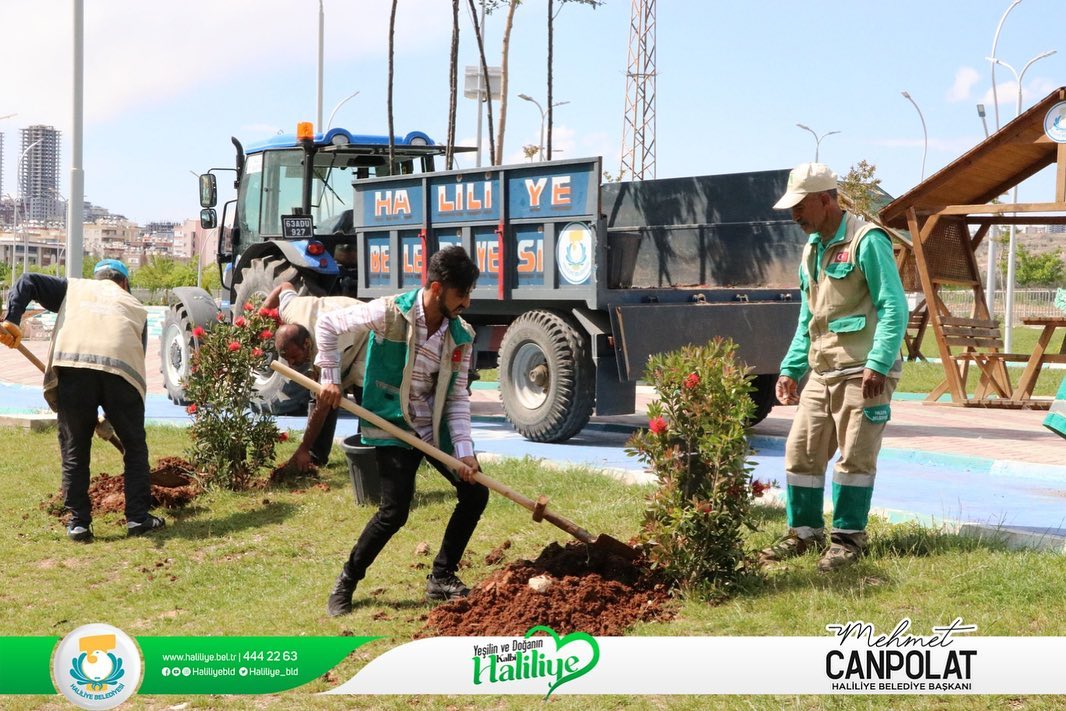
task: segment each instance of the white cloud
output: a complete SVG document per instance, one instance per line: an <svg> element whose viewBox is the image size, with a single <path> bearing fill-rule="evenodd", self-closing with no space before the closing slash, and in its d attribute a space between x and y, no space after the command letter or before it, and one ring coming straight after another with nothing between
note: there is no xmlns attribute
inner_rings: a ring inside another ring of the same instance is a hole
<svg viewBox="0 0 1066 711"><path fill-rule="evenodd" d="M998 102L1001 109L1006 109L1006 113L1001 115L1001 123L1005 123L1015 116L1014 111L1017 105L1018 84L1013 78L1006 81L1000 80L996 82ZM1040 77L1026 80L1023 87L1022 100L1022 108L1023 112L1033 103L1042 99L1060 85ZM991 87L983 96L982 101L991 108L994 104ZM1001 77L1005 74L1010 75L1009 71L1001 69L999 73Z"/></svg>
<svg viewBox="0 0 1066 711"><path fill-rule="evenodd" d="M956 73L954 82L951 88L949 89L946 97L949 102L959 102L968 100L973 87L980 79L980 75L978 71L968 66L963 66L958 69Z"/></svg>

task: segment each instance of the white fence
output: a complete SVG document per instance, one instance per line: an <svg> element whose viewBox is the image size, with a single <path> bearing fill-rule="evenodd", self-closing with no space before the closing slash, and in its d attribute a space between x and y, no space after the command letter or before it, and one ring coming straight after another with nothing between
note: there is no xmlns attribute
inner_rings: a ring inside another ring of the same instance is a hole
<svg viewBox="0 0 1066 711"><path fill-rule="evenodd" d="M1016 289L1014 293L1014 315L1016 324L1022 318L1050 317L1066 315L1060 306L1056 306L1057 289ZM942 290L939 295L944 304L955 314L973 313L973 291L962 291ZM1005 315L1006 290L997 290L994 303L993 316L1000 319Z"/></svg>

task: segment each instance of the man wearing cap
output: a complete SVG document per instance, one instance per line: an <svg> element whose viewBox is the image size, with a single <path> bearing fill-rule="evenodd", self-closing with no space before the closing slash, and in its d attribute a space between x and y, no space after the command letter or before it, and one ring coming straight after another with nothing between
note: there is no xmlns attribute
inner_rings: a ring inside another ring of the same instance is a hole
<svg viewBox="0 0 1066 711"><path fill-rule="evenodd" d="M145 354L147 335L147 312L141 303L129 293L129 271L121 261L106 258L95 265L93 279L67 279L25 272L11 291L6 317L0 327L0 344L17 349L23 337L19 325L29 303L34 300L57 315L44 381L44 398L57 413L58 435L62 458L62 486L65 506L70 515L66 534L73 541L89 542L93 539L91 502L89 496L91 440L98 422L98 407L102 407L124 447L124 485L127 534L135 537L165 527L164 519L148 514L151 506L148 455L144 426Z"/></svg>
<svg viewBox="0 0 1066 711"><path fill-rule="evenodd" d="M825 164L805 163L791 171L786 193L773 207L791 210L792 218L810 236L799 269L802 296L799 323L791 345L781 365L775 394L782 404L799 406L786 444L787 510L789 532L761 555L764 562L780 561L825 547L825 535L822 509L827 462L839 450L832 481L833 523L829 544L817 566L824 573L853 563L866 552L866 529L883 430L890 417L890 400L902 370L900 351L908 316L906 300L886 232L840 209L837 197L837 177ZM810 379L800 394L797 383L810 371Z"/></svg>

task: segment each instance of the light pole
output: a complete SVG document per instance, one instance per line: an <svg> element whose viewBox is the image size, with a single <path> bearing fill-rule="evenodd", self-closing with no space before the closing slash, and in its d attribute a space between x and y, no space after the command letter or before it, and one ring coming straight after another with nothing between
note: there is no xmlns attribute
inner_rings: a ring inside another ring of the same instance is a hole
<svg viewBox="0 0 1066 711"><path fill-rule="evenodd" d="M819 162L819 155L820 143L826 136L842 133L838 130L828 132L819 137L815 131L809 127L800 123L795 124L800 128L809 132L814 136L816 143L815 163Z"/></svg>
<svg viewBox="0 0 1066 711"><path fill-rule="evenodd" d="M321 130L324 133L328 131L331 127L334 116L344 103L357 96L361 92L357 90L355 92L338 102L331 112L325 128Z"/></svg>
<svg viewBox="0 0 1066 711"><path fill-rule="evenodd" d="M981 120L983 127L986 140L989 136L988 124L987 124L985 108L984 104L979 104L976 105L978 115Z"/></svg>
<svg viewBox="0 0 1066 711"><path fill-rule="evenodd" d="M10 118L17 116L17 113L12 113L6 115L0 116L0 120L2 120Z"/></svg>
<svg viewBox="0 0 1066 711"><path fill-rule="evenodd" d="M322 128L323 124L323 101L324 47L324 13L323 0L319 0L318 33L317 82L317 121L316 125L319 130L324 132Z"/></svg>
<svg viewBox="0 0 1066 711"><path fill-rule="evenodd" d="M928 144L928 140L926 126L923 115L918 105L908 92L904 90L900 94L913 105L918 113L923 129L923 154L921 176L921 181L924 181L924 176Z"/></svg>
<svg viewBox="0 0 1066 711"><path fill-rule="evenodd" d="M22 190L21 170L23 161L30 150L31 150L43 141L43 139L39 139L24 149L17 163L17 198L14 204L13 217L14 230L12 246L11 271L11 276L12 284L14 284L14 280L16 261L14 245L17 240L17 234L21 232L19 220L19 206L23 197ZM25 256L24 263L24 271L28 269L28 248L24 243Z"/></svg>
<svg viewBox="0 0 1066 711"><path fill-rule="evenodd" d="M997 26L994 37L991 55L992 66L991 69L991 78L996 130L998 131L1000 127L998 103L998 96L995 76L996 58L996 50L1001 29L1008 15L1022 0L1013 0L1002 16Z"/></svg>
<svg viewBox="0 0 1066 711"><path fill-rule="evenodd" d="M1006 352L1012 352L1012 340L1016 255L1016 225L1011 223L1009 233L1008 262L1008 268L1005 301L1005 323L1004 346ZM1022 84L1026 71L1037 61L1055 54L1057 50L1049 50L1036 55L1025 64L1020 74L1009 64L993 57L987 58L992 62L993 66L1000 65L1010 70L1015 77L1017 85L1016 117L1020 115L1022 107ZM1012 194L1012 204L1017 204L1019 186L1015 185Z"/></svg>
<svg viewBox="0 0 1066 711"><path fill-rule="evenodd" d="M539 144L538 142L540 160L544 161L544 138L545 120L546 116L544 108L542 108L538 101L526 94L518 94L519 98L533 103L538 109L541 115L540 134ZM553 102L552 107L558 107L570 103L569 101Z"/></svg>

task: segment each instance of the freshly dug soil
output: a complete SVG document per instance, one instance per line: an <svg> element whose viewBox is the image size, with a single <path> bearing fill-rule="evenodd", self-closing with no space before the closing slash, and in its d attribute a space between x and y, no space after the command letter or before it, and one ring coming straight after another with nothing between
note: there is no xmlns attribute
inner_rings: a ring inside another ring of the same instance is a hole
<svg viewBox="0 0 1066 711"><path fill-rule="evenodd" d="M177 457L163 457L158 460L155 467L150 470L152 505L170 509L175 509L186 505L202 492L200 486L190 475L193 471L192 465L185 460ZM124 512L124 475L113 476L106 473L101 473L91 479L89 494L94 514L110 513L115 512L120 513ZM57 493L44 502L43 507L52 514L58 516L64 516L62 493Z"/></svg>
<svg viewBox="0 0 1066 711"><path fill-rule="evenodd" d="M535 625L546 625L561 635L576 631L602 636L618 636L637 621L669 619L673 614L667 589L647 570L623 558L607 555L575 541L563 547L555 542L546 547L535 561L520 560L495 573L472 589L469 597L440 605L429 614L422 636L500 636L521 635ZM530 577L550 576L549 586L541 593L529 586Z"/></svg>

